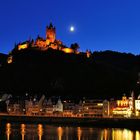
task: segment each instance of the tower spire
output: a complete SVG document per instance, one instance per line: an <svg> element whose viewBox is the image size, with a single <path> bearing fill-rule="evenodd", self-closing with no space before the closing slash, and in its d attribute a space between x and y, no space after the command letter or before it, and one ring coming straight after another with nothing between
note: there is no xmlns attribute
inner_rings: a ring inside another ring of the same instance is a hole
<svg viewBox="0 0 140 140"><path fill-rule="evenodd" d="M54 43L54 42L56 38L56 32L55 28L52 23L51 21L49 26L47 26L46 31L46 41L48 46L50 43Z"/></svg>

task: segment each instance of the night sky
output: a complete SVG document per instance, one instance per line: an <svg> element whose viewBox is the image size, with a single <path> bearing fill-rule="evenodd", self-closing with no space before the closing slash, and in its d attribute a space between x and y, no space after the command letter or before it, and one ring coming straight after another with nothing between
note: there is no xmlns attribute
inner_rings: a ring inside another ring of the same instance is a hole
<svg viewBox="0 0 140 140"><path fill-rule="evenodd" d="M77 42L80 46L80 51L84 51L89 48L92 51L98 51L111 50L115 51L131 53L136 54L140 54L140 0L1 0L0 3L0 53L7 53L13 48L15 43L18 43L29 39L30 38L36 39L37 35L39 35L45 38L45 32L46 26L51 22L56 26L57 32L57 39L60 39L63 43L69 47L71 43ZM70 26L74 26L76 31L72 32L69 31Z"/></svg>

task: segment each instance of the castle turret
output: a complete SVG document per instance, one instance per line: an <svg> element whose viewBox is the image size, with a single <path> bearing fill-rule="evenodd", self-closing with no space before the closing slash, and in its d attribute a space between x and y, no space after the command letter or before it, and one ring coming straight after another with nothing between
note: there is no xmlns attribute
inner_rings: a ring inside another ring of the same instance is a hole
<svg viewBox="0 0 140 140"><path fill-rule="evenodd" d="M46 44L49 45L50 43L54 43L54 42L56 38L56 30L54 26L53 26L51 22L50 25L46 27Z"/></svg>

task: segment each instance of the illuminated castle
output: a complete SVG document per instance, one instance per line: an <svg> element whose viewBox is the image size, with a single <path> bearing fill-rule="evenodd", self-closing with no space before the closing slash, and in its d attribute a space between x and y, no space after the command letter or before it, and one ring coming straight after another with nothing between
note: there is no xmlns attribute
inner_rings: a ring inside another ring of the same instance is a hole
<svg viewBox="0 0 140 140"><path fill-rule="evenodd" d="M50 25L46 27L46 37L45 39L39 36L37 38L34 42L33 40L32 43L29 41L27 41L23 43L18 44L18 50L20 50L25 49L29 47L29 44L33 47L43 50L48 50L46 49L51 48L55 50L60 50L66 53L74 53L74 50L70 48L65 47L61 41L56 39L56 30L54 26L53 26L51 22ZM77 51L76 53L78 53Z"/></svg>
<svg viewBox="0 0 140 140"><path fill-rule="evenodd" d="M56 39L56 30L54 26L53 26L51 22L50 25L46 27L46 39L44 39L38 36L35 42L35 46L42 48L45 48L43 49L51 47L52 49L56 49L56 50L61 48L61 46L63 46L61 41L57 40Z"/></svg>
<svg viewBox="0 0 140 140"><path fill-rule="evenodd" d="M30 48L38 49L39 50L44 51L50 48L56 50L63 51L65 53L72 53L79 54L80 52L78 50L79 47L77 43L73 44L72 44L70 48L65 46L61 41L56 39L56 29L52 24L51 22L50 25L46 27L46 36L45 40L43 37L38 36L34 42L34 40L30 40L20 43L17 45L16 46L16 50L19 51ZM7 61L8 63L12 63L13 56L10 53ZM85 54L86 54L86 55L88 59L91 55L91 52L87 50Z"/></svg>

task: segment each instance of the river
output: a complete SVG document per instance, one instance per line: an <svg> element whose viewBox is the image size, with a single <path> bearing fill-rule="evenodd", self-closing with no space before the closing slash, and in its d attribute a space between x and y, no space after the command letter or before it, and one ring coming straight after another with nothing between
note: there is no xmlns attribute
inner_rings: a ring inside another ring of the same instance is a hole
<svg viewBox="0 0 140 140"><path fill-rule="evenodd" d="M97 128L93 126L93 127L67 126L54 125L40 124L14 124L8 123L2 125L0 131L0 140L140 140L140 129L138 130L132 130L124 128Z"/></svg>

